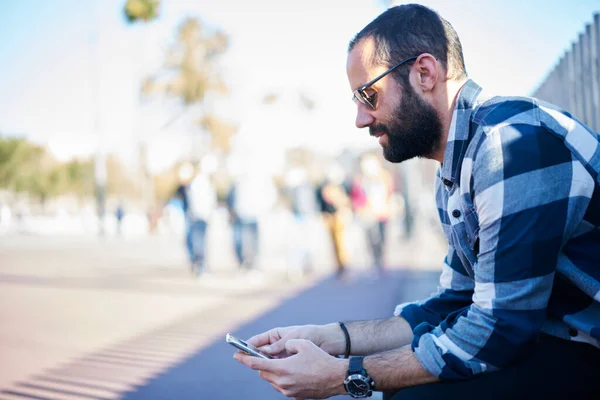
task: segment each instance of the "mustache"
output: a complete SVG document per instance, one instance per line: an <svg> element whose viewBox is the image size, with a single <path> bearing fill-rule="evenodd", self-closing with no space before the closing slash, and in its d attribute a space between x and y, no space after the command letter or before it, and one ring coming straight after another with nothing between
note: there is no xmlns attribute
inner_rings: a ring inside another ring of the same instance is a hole
<svg viewBox="0 0 600 400"><path fill-rule="evenodd" d="M369 132L371 136L374 136L378 134L387 134L389 137L390 132L389 128L386 126L382 124L379 124L375 125L369 126Z"/></svg>

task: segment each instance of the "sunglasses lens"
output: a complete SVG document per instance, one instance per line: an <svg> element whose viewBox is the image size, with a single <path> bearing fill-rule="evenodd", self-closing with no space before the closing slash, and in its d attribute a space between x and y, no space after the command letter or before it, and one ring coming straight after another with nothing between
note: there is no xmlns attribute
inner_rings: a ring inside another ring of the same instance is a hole
<svg viewBox="0 0 600 400"><path fill-rule="evenodd" d="M374 89L370 88L365 89L361 91L361 96L363 100L363 104L367 105L375 110L377 93Z"/></svg>
<svg viewBox="0 0 600 400"><path fill-rule="evenodd" d="M377 92L371 88L367 88L362 90L358 90L358 89L353 92L353 99L354 103L359 102L375 110L375 103Z"/></svg>
<svg viewBox="0 0 600 400"><path fill-rule="evenodd" d="M353 95L352 100L356 103L358 104L359 102L363 104L365 104L365 100L363 97L361 92L357 90L353 92Z"/></svg>

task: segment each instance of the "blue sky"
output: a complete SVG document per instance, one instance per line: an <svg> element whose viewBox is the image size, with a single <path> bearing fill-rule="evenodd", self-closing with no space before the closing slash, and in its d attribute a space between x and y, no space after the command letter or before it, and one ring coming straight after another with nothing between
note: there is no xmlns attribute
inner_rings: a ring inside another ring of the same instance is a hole
<svg viewBox="0 0 600 400"><path fill-rule="evenodd" d="M140 77L157 69L180 21L186 16L198 16L231 34L231 48L221 63L221 72L232 90L229 98L211 102L205 106L240 125L240 142L276 152L292 145L302 144L335 151L346 145L374 146L367 134L353 128L354 111L345 74L346 45L351 36L382 11L379 0L307 0L300 2L269 0L246 1L234 0L162 0L161 19L147 26L127 26L122 17L123 0L0 0L0 132L25 136L49 145L61 158L88 154L99 145L126 158L133 152L136 137L151 137L155 150L164 153L162 164L169 164L177 151L186 126L177 126L165 133L159 129L178 108L171 102L160 101L138 108L137 93ZM489 91L501 94L529 95L600 8L600 0L441 0L422 2L436 10L452 23L461 38L469 75ZM298 92L310 93L317 102L317 109L309 115L300 111L294 101ZM267 109L257 101L271 89L283 93L281 104Z"/></svg>

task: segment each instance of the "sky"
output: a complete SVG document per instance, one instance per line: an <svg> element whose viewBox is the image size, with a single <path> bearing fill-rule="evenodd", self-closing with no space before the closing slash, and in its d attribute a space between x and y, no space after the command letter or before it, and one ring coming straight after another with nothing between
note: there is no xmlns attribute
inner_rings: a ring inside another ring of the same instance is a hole
<svg viewBox="0 0 600 400"><path fill-rule="evenodd" d="M0 0L0 133L25 137L48 146L59 159L90 155L97 150L116 153L126 162L135 161L137 144L141 140L148 141L153 170L164 169L183 153L202 149L190 145L190 133L195 130L182 117L172 124L166 124L183 109L176 101L161 99L139 104L138 89L142 78L158 70L180 22L188 16L200 17L207 25L224 30L230 37L230 48L220 61L219 70L231 91L227 98L212 97L201 107L237 124L239 132L234 143L240 156L270 153L270 163L282 162L283 149L302 144L333 155L345 147L376 148L376 141L354 126L354 109L345 71L347 44L353 35L385 9L381 0L304 0L300 2L273 0L162 0L159 20L148 24L127 25L121 13L125 0ZM600 0L434 0L421 3L436 10L453 25L461 38L468 75L492 94L530 95L600 8ZM297 106L300 93L310 95L317 107L309 113ZM280 99L275 105L263 105L261 99L270 92L280 93Z"/></svg>

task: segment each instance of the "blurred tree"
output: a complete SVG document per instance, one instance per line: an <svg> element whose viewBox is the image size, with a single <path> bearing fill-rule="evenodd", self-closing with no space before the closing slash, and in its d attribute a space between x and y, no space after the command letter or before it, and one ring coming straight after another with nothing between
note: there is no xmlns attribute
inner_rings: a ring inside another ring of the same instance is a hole
<svg viewBox="0 0 600 400"><path fill-rule="evenodd" d="M146 79L142 88L142 93L147 96L164 95L181 99L185 108L181 113L174 117L172 121L179 118L188 110L189 106L202 104L209 92L226 94L228 89L218 73L216 62L219 56L227 51L229 44L229 38L224 32L210 28L197 18L188 18L179 25L176 41L166 54L164 68L156 74ZM213 146L225 152L229 150L229 141L235 132L236 128L210 113L204 113L198 122L211 136Z"/></svg>
<svg viewBox="0 0 600 400"><path fill-rule="evenodd" d="M35 197L43 203L50 197L68 193L72 193L81 197L91 195L93 183L92 177L93 173L93 167L91 161L71 161L67 163L59 163L43 148L20 138L0 138L0 187L17 192L25 192Z"/></svg>
<svg viewBox="0 0 600 400"><path fill-rule="evenodd" d="M68 183L68 192L77 195L79 198L92 196L94 189L94 162L89 158L88 160L71 160L63 166L64 173L66 176L66 180Z"/></svg>
<svg viewBox="0 0 600 400"><path fill-rule="evenodd" d="M227 51L229 39L224 33L218 30L210 31L198 18L187 18L179 27L177 42L168 50L165 68L174 73L167 86L168 93L179 97L188 105L202 102L209 91L227 92L227 88L216 71L215 61L217 57Z"/></svg>
<svg viewBox="0 0 600 400"><path fill-rule="evenodd" d="M160 4L160 0L127 0L124 9L125 16L127 20L131 23L135 22L139 20L148 21L155 19L158 15L158 11Z"/></svg>
<svg viewBox="0 0 600 400"><path fill-rule="evenodd" d="M24 158L28 158L27 154L29 153L30 149L25 147L29 144L22 139L10 138L5 139L0 137L0 187L7 188L13 188L20 163L22 163Z"/></svg>
<svg viewBox="0 0 600 400"><path fill-rule="evenodd" d="M199 122L202 127L212 134L212 142L214 147L221 150L226 153L230 150L230 140L236 132L237 128L236 126L227 122L212 114L209 114L202 117Z"/></svg>

